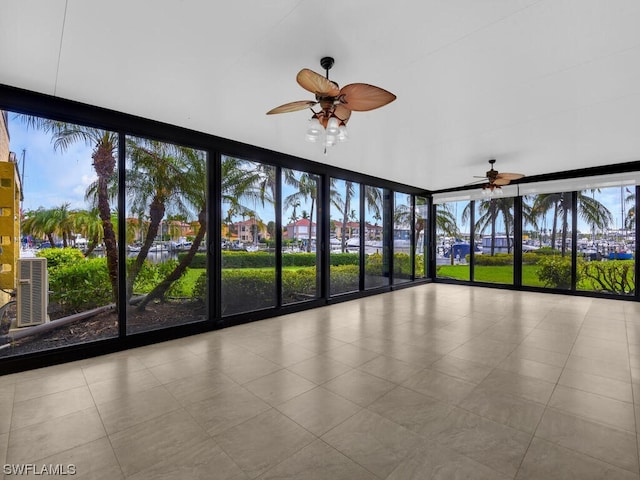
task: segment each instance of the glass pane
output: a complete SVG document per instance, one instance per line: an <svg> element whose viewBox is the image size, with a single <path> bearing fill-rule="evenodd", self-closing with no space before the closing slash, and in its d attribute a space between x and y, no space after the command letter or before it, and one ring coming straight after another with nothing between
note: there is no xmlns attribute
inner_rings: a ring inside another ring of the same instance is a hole
<svg viewBox="0 0 640 480"><path fill-rule="evenodd" d="M635 194L633 187L620 186L607 188L578 191L578 252L580 253L577 268L577 289L623 295L633 295L635 291L635 220L634 216Z"/></svg>
<svg viewBox="0 0 640 480"><path fill-rule="evenodd" d="M330 294L335 295L359 290L360 253L360 184L331 177L330 222Z"/></svg>
<svg viewBox="0 0 640 480"><path fill-rule="evenodd" d="M414 248L415 256L415 278L423 278L428 276L427 266L428 252L428 226L429 216L428 199L424 197L415 196L415 244Z"/></svg>
<svg viewBox="0 0 640 480"><path fill-rule="evenodd" d="M496 196L489 199L476 201L475 224L476 234L481 235L480 243L483 252L473 256L475 260L473 281L508 284L513 284L513 246L514 242L513 233L513 198Z"/></svg>
<svg viewBox="0 0 640 480"><path fill-rule="evenodd" d="M118 138L116 133L70 123L0 111L0 276L1 334L9 334L8 342L0 352L1 357L18 355L104 339L118 337L117 292L117 205L112 194L118 188L116 171ZM59 325L46 333L37 334L42 325L52 326ZM9 295L17 286L17 296L13 300ZM86 318L73 320L76 314L87 314Z"/></svg>
<svg viewBox="0 0 640 480"><path fill-rule="evenodd" d="M436 206L436 233L437 237L436 254L436 277L441 278L447 278L466 281L470 280L469 265L470 243L470 202L466 201L442 203Z"/></svg>
<svg viewBox="0 0 640 480"><path fill-rule="evenodd" d="M373 288L388 285L389 281L388 262L387 257L388 253L387 249L383 247L383 240L384 232L383 225L385 224L384 211L384 189L371 186L364 186L365 204L365 288Z"/></svg>
<svg viewBox="0 0 640 480"><path fill-rule="evenodd" d="M412 261L411 228L411 195L399 192L394 192L393 240L394 259L393 263L394 273L394 283L398 284L407 282L412 280Z"/></svg>
<svg viewBox="0 0 640 480"><path fill-rule="evenodd" d="M529 195L523 197L523 232L522 285L563 289L571 289L571 253L572 197L571 193L560 193Z"/></svg>
<svg viewBox="0 0 640 480"><path fill-rule="evenodd" d="M229 315L276 306L275 241L276 237L275 216L276 167L256 162L223 156L221 165L222 179L221 229L222 233L222 283L221 287L222 315Z"/></svg>
<svg viewBox="0 0 640 480"><path fill-rule="evenodd" d="M126 186L127 292L127 333L134 333L205 320L207 316L206 203L206 152L164 142L128 136L126 140Z"/></svg>
<svg viewBox="0 0 640 480"><path fill-rule="evenodd" d="M317 298L320 292L319 283L319 253L316 247L317 237L317 205L318 177L312 174L289 169L282 169L282 195L283 199L282 212L283 233L282 252L282 304L288 304Z"/></svg>

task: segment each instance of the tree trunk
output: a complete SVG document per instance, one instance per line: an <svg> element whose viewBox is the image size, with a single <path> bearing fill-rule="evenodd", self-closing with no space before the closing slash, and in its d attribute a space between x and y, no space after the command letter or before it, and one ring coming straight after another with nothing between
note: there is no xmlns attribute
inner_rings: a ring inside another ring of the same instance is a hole
<svg viewBox="0 0 640 480"><path fill-rule="evenodd" d="M343 225L341 239L341 245L342 253L346 253L346 234L347 230L348 214L350 210L350 196L349 191L351 187L351 182L346 182L345 185L346 186L345 193L345 202L343 208L344 212L343 213Z"/></svg>
<svg viewBox="0 0 640 480"><path fill-rule="evenodd" d="M564 257L566 254L566 241L567 237L568 221L568 213L566 209L563 209L563 215L562 228L563 228L561 236L562 238L561 252L561 256Z"/></svg>
<svg viewBox="0 0 640 480"><path fill-rule="evenodd" d="M312 234L313 230L312 229L313 218L315 199L312 195L311 201L312 200L309 218L309 223L310 221L309 228L308 243L307 248L307 252L311 253Z"/></svg>
<svg viewBox="0 0 640 480"><path fill-rule="evenodd" d="M116 161L112 153L112 147L109 142L103 140L97 145L96 149L92 155L94 162L94 168L98 177L98 191L97 191L99 215L101 219L103 227L103 235L106 252L108 272L112 290L112 295L117 308L119 307L118 286L118 257L116 236L111 219L111 214L109 201L108 182L115 170Z"/></svg>
<svg viewBox="0 0 640 480"><path fill-rule="evenodd" d="M202 210L199 214L199 219L200 227L194 240L187 254L171 273L156 286L150 293L145 296L137 307L139 311L144 310L147 304L153 300L163 298L166 292L174 282L182 276L193 259L206 233L206 210Z"/></svg>
<svg viewBox="0 0 640 480"><path fill-rule="evenodd" d="M150 249L157 235L159 227L165 212L165 204L155 196L150 206L150 221L146 237L140 251L136 257L128 272L126 288L126 301L129 302L133 294L133 286L138 275L148 255Z"/></svg>
<svg viewBox="0 0 640 480"><path fill-rule="evenodd" d="M495 232L496 216L496 211L495 200L491 198L490 202L491 216L491 244L490 255L494 257L495 251L495 244L496 236Z"/></svg>
<svg viewBox="0 0 640 480"><path fill-rule="evenodd" d="M555 243L556 238L557 234L557 230L558 208L558 203L557 201L554 205L554 212L552 229L551 242L551 249L553 250L556 248Z"/></svg>

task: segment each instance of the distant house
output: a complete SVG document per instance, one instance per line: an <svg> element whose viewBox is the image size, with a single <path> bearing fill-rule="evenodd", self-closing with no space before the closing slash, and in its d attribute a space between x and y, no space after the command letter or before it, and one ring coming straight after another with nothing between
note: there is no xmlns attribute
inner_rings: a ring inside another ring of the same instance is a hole
<svg viewBox="0 0 640 480"><path fill-rule="evenodd" d="M333 225L335 225L335 230L331 233L334 233L337 238L342 238L343 234L348 238L352 238L360 235L360 223L351 221L346 223L346 227L343 227L343 222L339 221L333 221Z"/></svg>
<svg viewBox="0 0 640 480"><path fill-rule="evenodd" d="M237 234L238 240L244 243L255 243L263 239L269 239L269 235L263 223L253 217L245 221L240 221L233 223L233 229Z"/></svg>
<svg viewBox="0 0 640 480"><path fill-rule="evenodd" d="M311 238L315 237L317 233L316 230L316 223L311 223L309 219L302 218L293 223L291 223L285 226L286 232L286 236L288 239L303 240L309 238L309 228L311 228Z"/></svg>

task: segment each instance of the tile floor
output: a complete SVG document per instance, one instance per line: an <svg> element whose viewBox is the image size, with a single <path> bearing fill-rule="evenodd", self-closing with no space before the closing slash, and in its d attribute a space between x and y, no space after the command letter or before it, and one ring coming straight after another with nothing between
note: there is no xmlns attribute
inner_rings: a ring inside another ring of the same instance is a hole
<svg viewBox="0 0 640 480"><path fill-rule="evenodd" d="M431 284L83 361L0 377L0 465L75 465L77 479L333 479L557 479L639 479L637 425L640 421L640 303L437 284Z"/></svg>

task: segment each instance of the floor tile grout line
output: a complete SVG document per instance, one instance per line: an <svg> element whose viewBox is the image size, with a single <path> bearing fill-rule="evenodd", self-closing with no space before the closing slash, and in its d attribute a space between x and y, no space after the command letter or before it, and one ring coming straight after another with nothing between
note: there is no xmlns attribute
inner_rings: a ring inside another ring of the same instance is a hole
<svg viewBox="0 0 640 480"><path fill-rule="evenodd" d="M529 442L516 471L514 478L517 477L520 471L530 449L539 427L545 415L548 408L550 408L549 403L553 397L553 393L554 394L559 383L560 378L565 369L570 356L572 351L574 347L580 331L584 322L585 313L582 320L578 333L575 337L568 355L565 361L559 376L556 381L552 391L548 399L544 410L533 431ZM590 301L590 306L592 303Z"/></svg>

